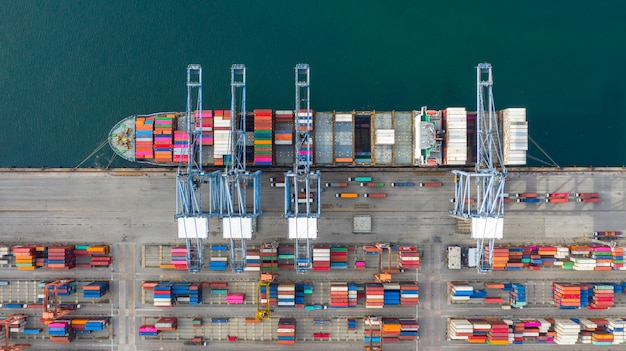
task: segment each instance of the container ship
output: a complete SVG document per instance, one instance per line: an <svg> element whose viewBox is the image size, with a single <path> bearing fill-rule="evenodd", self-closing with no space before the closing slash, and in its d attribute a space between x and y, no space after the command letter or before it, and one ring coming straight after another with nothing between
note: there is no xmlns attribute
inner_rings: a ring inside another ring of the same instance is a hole
<svg viewBox="0 0 626 351"><path fill-rule="evenodd" d="M312 125L313 165L320 166L428 167L445 165L466 166L476 163L476 112L468 112L464 107L451 107L440 110L433 110L423 106L420 110L406 111L297 112L292 110L257 109L246 114L246 153L249 166L291 166L294 162L295 118L299 119L301 125ZM186 163L189 145L187 115L183 112L167 112L145 115L132 115L117 123L109 132L109 144L116 154L128 161L163 166L176 166L181 162ZM202 145L202 163L206 166L223 166L229 164L231 149L231 110L203 110L192 115L194 132L201 131L202 137L196 140ZM528 146L528 127L525 108L508 108L497 112L498 122L497 133L502 145L504 165L525 165Z"/></svg>

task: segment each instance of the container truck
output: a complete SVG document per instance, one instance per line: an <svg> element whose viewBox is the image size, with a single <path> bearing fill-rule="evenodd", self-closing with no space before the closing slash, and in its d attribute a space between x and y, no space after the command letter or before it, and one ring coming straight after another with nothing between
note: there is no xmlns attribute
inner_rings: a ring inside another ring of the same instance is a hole
<svg viewBox="0 0 626 351"><path fill-rule="evenodd" d="M447 257L448 269L461 269L461 247L459 246L448 246L447 249Z"/></svg>
<svg viewBox="0 0 626 351"><path fill-rule="evenodd" d="M421 184L420 182L420 187L439 187L443 186L443 183L441 182L422 182Z"/></svg>
<svg viewBox="0 0 626 351"><path fill-rule="evenodd" d="M602 201L601 198L597 197L588 197L586 198L577 198L576 201L579 202L589 202L598 203Z"/></svg>
<svg viewBox="0 0 626 351"><path fill-rule="evenodd" d="M546 200L545 201L549 203L566 203L569 201L567 197L556 197L552 198L546 198Z"/></svg>
<svg viewBox="0 0 626 351"><path fill-rule="evenodd" d="M357 182L371 182L372 180L372 178L370 177L349 177L347 178L348 182L354 181Z"/></svg>
<svg viewBox="0 0 626 351"><path fill-rule="evenodd" d="M516 197L519 198L537 198L538 196L538 194L537 193L533 193L527 192L529 193L516 193Z"/></svg>
<svg viewBox="0 0 626 351"><path fill-rule="evenodd" d="M414 186L414 183L412 182L392 182L390 185L393 187L410 187Z"/></svg>
<svg viewBox="0 0 626 351"><path fill-rule="evenodd" d="M268 179L271 181L269 182L273 183L277 182L278 183L284 183L285 181L285 177L273 177Z"/></svg>
<svg viewBox="0 0 626 351"><path fill-rule="evenodd" d="M535 197L531 197L527 198L518 198L517 201L518 203L522 202L529 203L540 203L541 201L539 198Z"/></svg>
<svg viewBox="0 0 626 351"><path fill-rule="evenodd" d="M385 198L387 197L386 193L365 193L363 196L367 198Z"/></svg>
<svg viewBox="0 0 626 351"><path fill-rule="evenodd" d="M569 197L570 194L568 193L547 193L546 196L546 198L565 198Z"/></svg>
<svg viewBox="0 0 626 351"><path fill-rule="evenodd" d="M346 182L332 182L328 183L325 183L325 186L328 187L347 187L348 185L348 183Z"/></svg>
<svg viewBox="0 0 626 351"><path fill-rule="evenodd" d="M285 183L283 182L279 182L281 183L271 183L270 186L273 187L283 187L283 188L285 187Z"/></svg>
<svg viewBox="0 0 626 351"><path fill-rule="evenodd" d="M575 193L576 198L577 197L584 198L595 198L599 197L599 194L597 193Z"/></svg>
<svg viewBox="0 0 626 351"><path fill-rule="evenodd" d="M358 198L358 194L356 193L336 193L335 197L336 196L338 198Z"/></svg>
<svg viewBox="0 0 626 351"><path fill-rule="evenodd" d="M475 201L475 199L473 198L468 198L470 199L465 199L465 203L474 203ZM451 199L450 200L451 203L455 203L457 199L453 198Z"/></svg>
<svg viewBox="0 0 626 351"><path fill-rule="evenodd" d="M360 186L363 187L383 187L384 185L384 183L382 182L368 182L364 183L360 183Z"/></svg>

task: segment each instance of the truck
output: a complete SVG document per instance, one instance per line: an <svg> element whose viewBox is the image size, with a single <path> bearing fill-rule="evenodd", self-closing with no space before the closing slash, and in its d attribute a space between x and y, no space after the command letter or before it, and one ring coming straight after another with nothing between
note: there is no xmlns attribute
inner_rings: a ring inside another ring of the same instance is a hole
<svg viewBox="0 0 626 351"><path fill-rule="evenodd" d="M443 186L443 183L441 182L422 182L418 185L420 185L420 187L439 187Z"/></svg>
<svg viewBox="0 0 626 351"><path fill-rule="evenodd" d="M330 183L325 183L325 186L328 187L339 187L341 188L349 186L347 182L328 182Z"/></svg>
<svg viewBox="0 0 626 351"><path fill-rule="evenodd" d="M546 196L546 198L567 198L571 195L568 193L547 193Z"/></svg>
<svg viewBox="0 0 626 351"><path fill-rule="evenodd" d="M516 193L516 197L519 198L537 198L538 196L538 194L536 193L532 193L528 192L526 193Z"/></svg>
<svg viewBox="0 0 626 351"><path fill-rule="evenodd" d="M448 269L461 269L462 265L461 258L461 247L459 246L448 246L447 249L447 259Z"/></svg>
<svg viewBox="0 0 626 351"><path fill-rule="evenodd" d="M372 178L370 177L349 177L347 178L348 182L354 181L357 182L371 182L372 180Z"/></svg>
<svg viewBox="0 0 626 351"><path fill-rule="evenodd" d="M285 177L271 177L270 179L269 177L270 183L284 183L285 181Z"/></svg>
<svg viewBox="0 0 626 351"><path fill-rule="evenodd" d="M357 198L359 197L357 193L337 193L335 194L336 198Z"/></svg>
<svg viewBox="0 0 626 351"><path fill-rule="evenodd" d="M366 193L362 195L364 196L362 197L371 198L385 198L387 197L386 193Z"/></svg>
<svg viewBox="0 0 626 351"><path fill-rule="evenodd" d="M544 200L548 203L566 203L569 201L567 197L554 197L552 198L547 198Z"/></svg>
<svg viewBox="0 0 626 351"><path fill-rule="evenodd" d="M594 192L590 193L575 193L576 198L577 197L584 198L595 198L599 197L599 194L597 193L593 193Z"/></svg>
<svg viewBox="0 0 626 351"><path fill-rule="evenodd" d="M579 202L587 202L598 203L602 201L601 198L597 197L585 197L583 198L577 198L576 201Z"/></svg>
<svg viewBox="0 0 626 351"><path fill-rule="evenodd" d="M530 197L526 198L519 198L516 200L519 204L521 202L530 203L540 203L541 201L539 198L535 197Z"/></svg>
<svg viewBox="0 0 626 351"><path fill-rule="evenodd" d="M391 187L410 187L414 186L414 183L412 182L393 182L389 185L391 185Z"/></svg>
<svg viewBox="0 0 626 351"><path fill-rule="evenodd" d="M384 185L384 183L382 182L369 182L363 183L363 182L359 184L361 185L359 186L364 187L383 187Z"/></svg>
<svg viewBox="0 0 626 351"><path fill-rule="evenodd" d="M475 199L473 198L466 198L465 201L465 203L474 203L475 201ZM450 200L451 203L455 203L457 199L453 198L451 199Z"/></svg>
<svg viewBox="0 0 626 351"><path fill-rule="evenodd" d="M283 182L279 182L277 183L271 183L270 186L273 187L280 187L284 188L285 187L285 183Z"/></svg>

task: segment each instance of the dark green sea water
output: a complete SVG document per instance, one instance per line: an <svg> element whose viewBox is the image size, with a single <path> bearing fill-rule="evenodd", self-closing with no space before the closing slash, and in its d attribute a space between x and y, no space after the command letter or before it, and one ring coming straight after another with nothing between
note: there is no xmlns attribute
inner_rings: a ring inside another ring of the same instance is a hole
<svg viewBox="0 0 626 351"><path fill-rule="evenodd" d="M0 5L0 135L0 167L74 167L103 141L113 123L130 114L186 109L186 64L201 63L204 71L204 107L214 109L230 108L229 68L232 63L245 63L248 69L247 108L293 109L293 66L301 61L312 65L312 107L316 110L412 110L424 105L438 109L456 105L475 110L475 65L483 60L493 64L496 108L527 107L531 136L561 165L626 165L626 0L578 1L216 1L42 1L4 0ZM84 166L104 166L112 154L107 147ZM528 155L545 159L532 145Z"/></svg>

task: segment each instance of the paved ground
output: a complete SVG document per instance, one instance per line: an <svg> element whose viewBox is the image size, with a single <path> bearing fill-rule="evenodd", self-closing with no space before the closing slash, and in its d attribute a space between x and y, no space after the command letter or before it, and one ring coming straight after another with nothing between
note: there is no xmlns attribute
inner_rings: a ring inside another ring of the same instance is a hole
<svg viewBox="0 0 626 351"><path fill-rule="evenodd" d="M113 315L113 340L87 344L83 342L70 344L72 348L131 350L154 350L156 345L140 340L136 332L143 316L163 315L162 310L155 311L138 303L140 281L154 279L215 279L220 277L206 271L198 275L143 268L140 259L143 244L183 244L176 237L176 229L173 217L175 209L175 172L146 170L76 171L0 170L0 242L5 244L26 243L111 243L115 262L113 270L71 270L72 277L88 279L112 279L115 296L111 314L92 306L94 314ZM455 220L448 215L453 194L453 177L446 171L398 170L374 171L366 169L346 171L322 170L322 182L345 181L348 176L363 175L386 183L385 188L375 190L387 193L387 199L336 199L332 188L322 194L323 210L317 243L341 244L387 242L419 245L422 256L422 267L419 272L420 296L419 318L421 339L419 350L467 349L483 347L445 342L446 318L477 316L520 316L536 317L588 315L593 316L626 316L626 309L622 306L606 311L562 311L552 308L529 308L509 311L478 306L448 305L445 296L448 282L454 280L544 280L565 279L582 281L618 279L612 271L604 274L552 271L509 273L497 272L487 276L478 274L471 270L449 271L444 266L444 248L449 243L473 245L468 234L455 234ZM506 192L599 192L604 201L598 204L567 203L563 204L507 204L503 243L570 243L593 231L624 230L626 175L621 169L600 169L571 172L541 172L534 170L511 172ZM257 230L250 244L256 244L279 237L286 238L287 224L283 217L283 188L269 188L269 179L282 173L266 172L263 176L262 200L264 213L258 219ZM356 214L371 214L373 234L352 234L352 217ZM411 181L416 183L433 180L443 181L443 188L392 188L387 185L393 181ZM363 342L332 342L335 349L362 349ZM222 242L219 221L212 221L211 243ZM9 279L24 278L24 272L3 268L1 273ZM165 350L184 350L181 342L163 342L158 346ZM211 349L241 350L242 344L219 343ZM28 279L50 278L51 272L39 270L29 274ZM275 343L260 344L245 344L248 349L275 349ZM298 350L319 350L319 343L298 343ZM417 349L418 345L386 345L385 350ZM33 348L50 349L56 347L46 340L36 342ZM352 183L348 191L361 194L369 190ZM205 307L210 314L227 313L220 307ZM325 280L339 280L346 277L333 273L323 276ZM183 315L189 312L175 307L170 313ZM355 314L368 315L372 310L358 309ZM383 314L391 316L399 312L385 308ZM522 348L541 349L542 345L530 344ZM256 276L251 273L240 278L253 281ZM236 313L248 317L249 309ZM327 309L329 315L342 313ZM579 346L567 350L585 349Z"/></svg>

